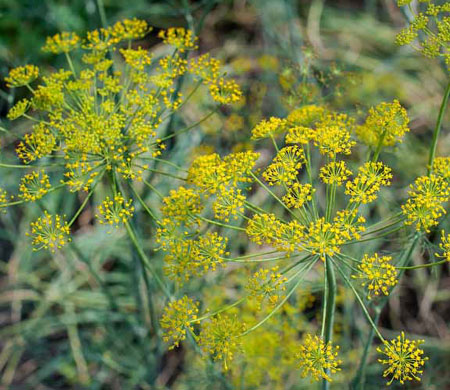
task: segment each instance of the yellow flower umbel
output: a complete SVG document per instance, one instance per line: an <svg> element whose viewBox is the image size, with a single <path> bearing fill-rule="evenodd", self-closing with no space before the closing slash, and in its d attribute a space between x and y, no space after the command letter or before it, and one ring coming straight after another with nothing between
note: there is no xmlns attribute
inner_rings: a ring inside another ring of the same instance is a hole
<svg viewBox="0 0 450 390"><path fill-rule="evenodd" d="M445 2L441 5L436 5L433 1L427 0L420 3L427 3L427 8L422 12L416 13L415 7L408 7L412 14L412 19L409 25L399 32L396 38L397 45L409 45L427 57L431 58L442 57L445 61L449 70L450 68L450 57L448 45L450 38L450 31L448 17L450 10L449 2ZM398 0L398 5L401 6L409 5L412 0Z"/></svg>
<svg viewBox="0 0 450 390"><path fill-rule="evenodd" d="M450 157L436 157L433 162L432 168L432 172L436 175L443 177L445 180L450 181Z"/></svg>
<svg viewBox="0 0 450 390"><path fill-rule="evenodd" d="M9 73L8 77L5 78L8 87L19 87L28 85L38 78L39 74L39 68L33 65L26 65L24 66L20 66L11 70Z"/></svg>
<svg viewBox="0 0 450 390"><path fill-rule="evenodd" d="M394 380L398 380L402 385L407 381L415 380L420 381L420 376L423 372L422 368L428 358L423 356L424 351L418 347L425 341L421 340L410 340L406 338L403 331L397 338L384 343L383 347L378 347L377 351L388 358L377 360L381 363L388 366L383 373L383 377L391 377L388 383L389 386Z"/></svg>
<svg viewBox="0 0 450 390"><path fill-rule="evenodd" d="M256 139L268 138L273 137L285 131L286 127L286 120L280 118L272 117L267 120L261 121L258 125L253 128L252 133L252 139L258 140Z"/></svg>
<svg viewBox="0 0 450 390"><path fill-rule="evenodd" d="M345 182L352 173L346 166L344 161L340 161L336 162L333 161L324 166L320 170L320 177L324 183L329 184L334 184L340 186Z"/></svg>
<svg viewBox="0 0 450 390"><path fill-rule="evenodd" d="M342 361L337 358L338 354L339 346L334 347L329 343L325 343L321 338L316 335L306 334L303 341L302 345L300 345L297 357L299 366L302 370L302 377L310 376L311 382L323 379L331 382L332 380L330 374L334 374L341 370L339 367Z"/></svg>
<svg viewBox="0 0 450 390"><path fill-rule="evenodd" d="M298 209L303 207L306 202L311 201L315 190L310 184L302 184L295 182L289 187L288 194L284 195L282 199L286 206L293 209Z"/></svg>
<svg viewBox="0 0 450 390"><path fill-rule="evenodd" d="M196 222L196 215L200 213L203 208L201 203L200 196L191 189L187 189L183 187L179 187L176 191L171 189L169 196L164 198L163 201L164 205L161 210L164 216L172 219L180 223L182 222L189 226L191 224Z"/></svg>
<svg viewBox="0 0 450 390"><path fill-rule="evenodd" d="M76 33L70 32L62 32L51 37L47 37L45 46L42 49L43 51L50 52L54 54L67 53L77 48L80 43L81 39Z"/></svg>
<svg viewBox="0 0 450 390"><path fill-rule="evenodd" d="M186 50L193 50L197 48L196 41L197 43L198 38L194 36L193 32L185 29L181 27L171 28L167 30L161 30L158 35L159 38L163 39L163 42L175 46L180 52L184 52Z"/></svg>
<svg viewBox="0 0 450 390"><path fill-rule="evenodd" d="M361 285L367 289L367 298L370 299L374 296L379 296L381 292L384 296L389 294L389 289L397 284L397 272L395 268L391 263L392 258L389 256L385 256L379 257L377 253L372 256L365 254L360 264L357 265L360 272L352 277L356 279L361 279Z"/></svg>
<svg viewBox="0 0 450 390"><path fill-rule="evenodd" d="M282 295L286 289L285 283L287 282L287 278L283 276L279 271L279 267L275 266L270 269L267 268L263 268L255 272L249 279L246 286L246 289L249 293L251 297L255 299L259 307L262 305L263 301L268 300L269 305L275 306L282 297Z"/></svg>
<svg viewBox="0 0 450 390"><path fill-rule="evenodd" d="M390 186L392 177L391 169L380 162L368 162L359 168L358 175L351 181L347 182L345 193L350 196L350 202L358 204L361 203L366 204L374 201L377 197L381 186Z"/></svg>
<svg viewBox="0 0 450 390"><path fill-rule="evenodd" d="M212 355L213 359L223 361L223 368L228 371L229 365L236 352L240 351L242 342L240 338L241 334L245 331L246 326L236 316L222 315L219 314L205 322L202 326L201 332L199 338L199 345L204 352Z"/></svg>
<svg viewBox="0 0 450 390"><path fill-rule="evenodd" d="M33 202L43 197L50 190L51 186L48 175L42 170L40 171L35 171L26 175L21 179L21 183L19 189L20 192L19 197L23 199L24 201Z"/></svg>
<svg viewBox="0 0 450 390"><path fill-rule="evenodd" d="M417 178L414 184L410 186L409 197L406 202L402 207L403 214L406 216L405 225L411 225L415 224L417 232L423 230L429 232L430 228L438 224L438 219L446 213L443 204L449 200L450 193L449 184L441 177L433 174L429 176L424 176Z"/></svg>
<svg viewBox="0 0 450 390"><path fill-rule="evenodd" d="M126 201L122 195L123 194L117 193L112 200L107 196L100 206L98 206L96 217L100 224L108 225L113 226L117 228L126 223L132 218L134 212L134 208L132 205L132 200Z"/></svg>
<svg viewBox="0 0 450 390"><path fill-rule="evenodd" d="M398 143L402 142L404 134L409 131L408 125L409 121L406 110L401 106L398 100L395 100L391 103L387 103L383 102L369 110L369 114L364 124L356 127L356 134L363 142L375 148L379 145L382 146L393 146Z"/></svg>
<svg viewBox="0 0 450 390"><path fill-rule="evenodd" d="M304 153L302 149L296 146L287 146L279 151L271 164L266 169L263 174L264 179L271 185L291 185L296 179L300 169L305 160Z"/></svg>
<svg viewBox="0 0 450 390"><path fill-rule="evenodd" d="M182 298L169 303L164 309L160 322L163 333L163 340L171 344L169 350L179 346L180 342L186 339L187 332L193 332L193 324L197 321L198 308L199 304L187 296L183 296Z"/></svg>
<svg viewBox="0 0 450 390"><path fill-rule="evenodd" d="M34 250L47 249L52 252L56 252L56 250L61 248L71 241L70 236L69 238L70 230L68 224L60 215L51 215L46 211L44 211L44 216L40 217L35 221L31 223L31 232L26 234L31 237Z"/></svg>
<svg viewBox="0 0 450 390"><path fill-rule="evenodd" d="M450 262L450 234L446 235L444 230L442 230L441 233L441 242L439 245L440 249L442 250L442 254L440 254L436 253L436 256L442 258L447 261Z"/></svg>

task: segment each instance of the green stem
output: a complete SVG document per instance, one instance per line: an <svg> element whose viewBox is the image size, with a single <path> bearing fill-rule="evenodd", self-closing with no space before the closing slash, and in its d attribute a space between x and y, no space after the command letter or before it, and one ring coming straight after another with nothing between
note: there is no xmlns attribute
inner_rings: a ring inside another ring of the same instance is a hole
<svg viewBox="0 0 450 390"><path fill-rule="evenodd" d="M389 295L382 299L379 305L375 309L375 317L373 321L372 326L366 341L362 358L356 375L352 382L355 389L358 390L364 390L365 375L365 371L367 363L368 358L368 354L374 338L376 329L376 325L378 321L383 308L386 303L387 303ZM409 260L418 241L419 236L420 235L416 234L410 247L404 258L401 260L401 264L406 265L409 261ZM402 272L401 270L398 277L400 278ZM398 268L402 269L405 267L400 267Z"/></svg>
<svg viewBox="0 0 450 390"><path fill-rule="evenodd" d="M331 259L327 256L325 263L325 270L326 288L324 292L324 311L322 333L322 337L325 343L327 344L332 342L333 331L334 321L335 305L336 295L336 280L333 263ZM322 385L322 390L329 390L329 382L323 378Z"/></svg>
<svg viewBox="0 0 450 390"><path fill-rule="evenodd" d="M145 253L137 239L136 235L131 225L127 222L125 225L128 235L136 249L144 267L149 270L159 286L166 296L166 297L170 299L171 295L167 287L151 264L150 260Z"/></svg>
<svg viewBox="0 0 450 390"><path fill-rule="evenodd" d="M433 134L432 142L429 153L428 170L429 176L432 172L432 166L435 158L437 143L439 136L443 119L448 102L450 93L450 81L447 85L443 98L440 108L437 120Z"/></svg>

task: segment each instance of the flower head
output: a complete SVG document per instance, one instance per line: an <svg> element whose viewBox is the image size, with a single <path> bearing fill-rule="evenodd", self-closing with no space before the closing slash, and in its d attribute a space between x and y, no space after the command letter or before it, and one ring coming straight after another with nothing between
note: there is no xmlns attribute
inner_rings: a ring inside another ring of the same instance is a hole
<svg viewBox="0 0 450 390"><path fill-rule="evenodd" d="M124 198L120 193L117 193L112 200L107 196L100 206L98 206L96 217L100 224L108 225L113 226L117 228L122 224L127 223L129 219L133 216L134 210L131 199L127 201Z"/></svg>
<svg viewBox="0 0 450 390"><path fill-rule="evenodd" d="M362 203L364 204L372 202L377 198L381 186L389 186L392 178L391 169L380 162L368 162L359 168L358 175L353 180L346 183L346 188L345 193L350 196L350 203Z"/></svg>
<svg viewBox="0 0 450 390"><path fill-rule="evenodd" d="M336 162L331 162L324 166L320 169L320 173L319 175L323 182L327 184L334 184L340 186L345 182L352 173L346 166L345 161L340 161Z"/></svg>
<svg viewBox="0 0 450 390"><path fill-rule="evenodd" d="M40 171L34 171L22 177L21 182L19 189L20 193L19 197L26 201L33 202L43 197L49 190L51 186L48 175L42 170Z"/></svg>
<svg viewBox="0 0 450 390"><path fill-rule="evenodd" d="M164 310L160 321L161 327L163 330L163 341L172 343L169 349L172 349L178 347L180 342L186 339L186 334L193 331L193 324L197 319L198 310L199 303L184 295L182 298L168 303Z"/></svg>
<svg viewBox="0 0 450 390"><path fill-rule="evenodd" d="M161 210L164 216L172 218L178 222L183 222L189 225L196 221L196 215L200 213L203 208L201 201L200 196L191 189L187 189L182 186L175 190L171 190L169 195L162 200L164 204Z"/></svg>
<svg viewBox="0 0 450 390"><path fill-rule="evenodd" d="M442 230L441 233L441 242L439 245L440 249L442 250L442 254L440 254L436 253L436 256L442 258L447 261L450 262L450 234L446 235L444 230Z"/></svg>
<svg viewBox="0 0 450 390"><path fill-rule="evenodd" d="M80 41L80 37L76 33L70 32L63 32L55 35L51 37L47 37L45 46L41 49L44 51L49 52L56 54L63 53L67 53L75 49L79 45Z"/></svg>
<svg viewBox="0 0 450 390"><path fill-rule="evenodd" d="M257 125L253 128L252 133L252 139L256 140L259 139L273 137L285 131L287 123L285 119L278 118L274 117L271 117L267 120L263 120Z"/></svg>
<svg viewBox="0 0 450 390"><path fill-rule="evenodd" d="M280 185L282 184L291 185L296 179L300 169L305 161L304 151L296 145L292 146L288 146L281 149L271 163L263 173L264 179L271 185Z"/></svg>
<svg viewBox="0 0 450 390"><path fill-rule="evenodd" d="M395 100L391 103L383 102L369 110L369 114L364 124L356 127L356 134L363 142L373 147L377 147L380 142L384 146L393 146L397 143L400 143L405 133L410 131L408 126L409 120L406 110L401 106L398 100Z"/></svg>
<svg viewBox="0 0 450 390"><path fill-rule="evenodd" d="M196 43L198 39L191 30L187 30L181 27L177 27L175 28L170 28L167 30L161 30L158 35L159 38L163 39L163 42L175 46L180 52L184 52L186 50L193 50L198 47Z"/></svg>
<svg viewBox="0 0 450 390"><path fill-rule="evenodd" d="M377 253L372 256L365 254L361 262L358 266L359 273L357 275L353 275L353 278L362 280L361 285L367 289L367 297L369 300L373 296L379 296L381 292L384 296L389 294L389 289L397 284L397 272L395 268L391 263L392 258L389 256L385 256L379 257Z"/></svg>
<svg viewBox="0 0 450 390"><path fill-rule="evenodd" d="M414 184L410 186L409 197L406 202L402 207L403 214L407 217L405 224L410 225L415 224L418 231L422 230L429 232L431 227L438 224L438 220L442 215L447 214L443 204L448 201L450 194L449 184L441 177L433 174L429 176L424 176L417 178Z"/></svg>
<svg viewBox="0 0 450 390"><path fill-rule="evenodd" d="M311 184L301 184L296 182L291 185L286 195L284 195L282 199L284 203L285 203L287 207L295 209L302 208L305 203L312 200L312 196L315 192L315 188L313 188Z"/></svg>
<svg viewBox="0 0 450 390"><path fill-rule="evenodd" d="M23 86L28 85L36 79L39 75L39 70L37 66L31 65L27 65L23 66L20 66L10 70L9 75L5 79L8 87L19 87Z"/></svg>
<svg viewBox="0 0 450 390"><path fill-rule="evenodd" d="M332 380L330 374L333 374L341 370L339 367L342 361L337 358L338 354L339 346L333 347L331 343L326 343L319 337L315 335L306 334L303 341L302 345L300 345L298 354L297 355L299 366L302 370L302 377L310 376L312 381L317 381L323 379L331 382Z"/></svg>
<svg viewBox="0 0 450 390"><path fill-rule="evenodd" d="M267 299L270 305L275 306L281 298L283 293L286 289L285 283L287 282L287 278L282 275L279 271L279 267L275 266L270 269L266 268L262 268L255 272L249 279L247 283L246 288L252 298L254 298L259 306L261 306L262 302Z"/></svg>
<svg viewBox="0 0 450 390"><path fill-rule="evenodd" d="M410 340L406 338L403 331L397 338L384 343L383 347L378 347L377 351L387 357L384 359L378 359L379 362L388 366L383 373L384 377L392 376L388 383L389 386L394 380L398 380L402 385L407 381L415 380L420 381L420 376L423 372L422 368L428 358L423 356L424 351L418 347L425 341L421 340Z"/></svg>
<svg viewBox="0 0 450 390"><path fill-rule="evenodd" d="M31 232L26 234L31 237L34 250L48 249L52 252L56 252L56 250L61 248L71 241L69 234L71 233L67 222L59 215L51 215L46 211L44 211L44 216L40 217L35 221L31 223Z"/></svg>
<svg viewBox="0 0 450 390"><path fill-rule="evenodd" d="M236 352L238 352L241 348L241 341L240 336L245 330L246 326L236 316L224 315L220 315L220 314L203 323L199 339L199 345L204 352L212 355L214 360L222 360L224 369L228 371L229 365Z"/></svg>

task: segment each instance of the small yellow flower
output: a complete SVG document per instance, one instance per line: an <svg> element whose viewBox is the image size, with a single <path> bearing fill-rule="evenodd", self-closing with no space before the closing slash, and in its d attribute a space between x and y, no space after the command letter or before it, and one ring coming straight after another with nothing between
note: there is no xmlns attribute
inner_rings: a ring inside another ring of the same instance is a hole
<svg viewBox="0 0 450 390"><path fill-rule="evenodd" d="M295 209L302 208L305 203L312 200L312 197L316 190L309 184L302 184L295 182L289 189L287 194L283 196L282 200L286 205L287 207Z"/></svg>
<svg viewBox="0 0 450 390"><path fill-rule="evenodd" d="M35 251L42 249L48 249L52 252L56 252L56 250L61 248L71 241L70 236L69 238L70 230L68 224L60 215L51 215L46 211L44 211L44 216L40 217L35 221L31 223L31 232L26 234L32 238L32 242Z"/></svg>
<svg viewBox="0 0 450 390"><path fill-rule="evenodd" d="M113 226L117 228L122 224L128 223L128 220L132 218L134 212L134 208L132 205L132 199L126 201L122 195L119 193L114 196L113 200L108 197L106 197L102 204L98 206L96 217L101 225L102 224Z"/></svg>
<svg viewBox="0 0 450 390"><path fill-rule="evenodd" d="M281 149L271 163L263 173L263 178L271 185L280 185L284 184L288 186L292 184L296 179L300 169L305 161L304 151L296 145L293 146L288 146Z"/></svg>
<svg viewBox="0 0 450 390"><path fill-rule="evenodd" d="M274 117L271 117L267 120L261 121L258 125L253 128L252 133L252 139L257 140L259 139L273 137L285 131L287 123L285 119L278 118Z"/></svg>
<svg viewBox="0 0 450 390"><path fill-rule="evenodd" d="M283 294L286 289L287 278L283 276L279 271L279 267L275 266L270 269L266 268L261 268L252 275L247 282L246 289L252 298L256 299L259 308L262 305L263 301L267 299L270 305L275 306L282 297Z"/></svg>
<svg viewBox="0 0 450 390"><path fill-rule="evenodd" d="M20 66L11 70L10 71L8 77L5 78L8 87L18 87L27 85L34 81L39 75L39 70L37 66L33 65L26 65L24 66Z"/></svg>
<svg viewBox="0 0 450 390"><path fill-rule="evenodd" d="M198 39L191 30L186 29L181 27L174 27L166 30L162 30L158 33L158 37L162 39L164 43L172 45L176 47L180 52L184 52L186 50L193 50L198 48L196 43Z"/></svg>
<svg viewBox="0 0 450 390"><path fill-rule="evenodd" d="M161 327L163 330L163 341L171 343L169 350L179 346L180 342L186 339L187 332L193 332L193 323L195 323L197 319L198 310L199 303L184 295L182 298L169 303L164 309L162 317L160 321Z"/></svg>
<svg viewBox="0 0 450 390"><path fill-rule="evenodd" d="M384 343L383 348L378 346L377 351L387 357L387 359L378 359L379 362L388 366L383 373L383 377L391 377L388 383L389 386L394 380L398 380L402 385L407 381L415 380L420 381L420 376L423 372L422 368L428 358L423 356L424 351L418 347L425 341L421 340L410 340L406 338L403 331L397 338Z"/></svg>
<svg viewBox="0 0 450 390"><path fill-rule="evenodd" d="M346 188L345 193L350 196L350 203L360 203L366 204L375 201L382 186L390 186L392 177L391 169L380 162L368 162L359 168L357 176L353 180L346 183Z"/></svg>
<svg viewBox="0 0 450 390"><path fill-rule="evenodd" d="M232 360L235 354L241 350L242 341L240 336L245 330L246 326L236 316L222 315L220 314L203 323L199 339L199 345L204 352L212 355L214 360L223 360L224 371L229 369L229 364Z"/></svg>
<svg viewBox="0 0 450 390"><path fill-rule="evenodd" d="M297 356L299 367L303 370L301 375L303 378L309 376L311 377L311 382L324 379L330 382L332 381L330 374L334 374L342 369L338 368L342 363L342 361L338 359L338 354L339 346L333 347L331 343L326 343L319 337L315 335L305 334L303 342L300 346Z"/></svg>
<svg viewBox="0 0 450 390"><path fill-rule="evenodd" d="M187 189L182 186L175 190L171 190L169 195L163 199L164 206L160 209L165 217L171 218L178 222L183 222L189 225L196 222L196 216L202 211L203 207L200 196L191 189Z"/></svg>
<svg viewBox="0 0 450 390"><path fill-rule="evenodd" d="M62 32L51 37L47 37L45 46L41 49L44 51L49 52L56 54L63 53L67 53L75 49L79 45L80 41L80 37L76 33L70 32Z"/></svg>
<svg viewBox="0 0 450 390"><path fill-rule="evenodd" d="M361 285L367 289L367 297L369 300L373 296L379 296L381 292L384 296L389 294L389 289L397 284L397 272L395 268L391 263L392 257L386 256L379 257L377 253L372 256L365 254L361 262L358 266L360 272L356 275L352 275L353 278L362 280Z"/></svg>
<svg viewBox="0 0 450 390"><path fill-rule="evenodd" d="M26 175L21 179L21 183L19 189L20 193L19 197L23 199L24 201L33 202L43 197L48 192L51 187L48 175L42 170L40 171L34 171Z"/></svg>
<svg viewBox="0 0 450 390"><path fill-rule="evenodd" d="M14 120L24 115L28 109L30 105L30 103L27 99L23 99L18 102L8 111L7 118L10 120Z"/></svg>
<svg viewBox="0 0 450 390"><path fill-rule="evenodd" d="M436 253L436 256L444 259L449 262L450 262L450 234L446 235L444 230L442 230L441 233L441 242L439 245L440 249L442 250L442 254L440 254Z"/></svg>
<svg viewBox="0 0 450 390"><path fill-rule="evenodd" d="M345 161L340 161L336 162L331 162L324 166L320 168L320 172L319 176L325 184L334 184L340 186L345 182L352 173L346 166Z"/></svg>
<svg viewBox="0 0 450 390"><path fill-rule="evenodd" d="M409 197L406 202L402 207L403 214L408 218L404 221L406 225L416 225L416 231L422 231L429 232L430 228L438 224L438 219L447 213L443 204L449 200L450 190L448 183L441 177L433 174L429 176L424 176L417 178L414 184L410 186Z"/></svg>
<svg viewBox="0 0 450 390"><path fill-rule="evenodd" d="M217 197L213 204L214 217L225 222L229 222L231 216L237 219L239 214L244 213L244 203L246 199L241 190L233 187L228 188L224 187L219 190Z"/></svg>

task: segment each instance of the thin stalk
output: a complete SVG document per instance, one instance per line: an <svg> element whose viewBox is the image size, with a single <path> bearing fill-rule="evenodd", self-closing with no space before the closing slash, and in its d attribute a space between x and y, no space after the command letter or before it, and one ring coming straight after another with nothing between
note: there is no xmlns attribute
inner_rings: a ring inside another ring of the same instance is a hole
<svg viewBox="0 0 450 390"><path fill-rule="evenodd" d="M125 225L127 233L136 249L144 267L148 269L156 281L157 283L168 299L171 299L171 294L165 284L151 264L149 259L142 248L142 247L138 241L134 230L128 222L126 222Z"/></svg>
<svg viewBox="0 0 450 390"><path fill-rule="evenodd" d="M334 317L336 302L336 279L335 275L334 268L331 258L327 256L325 260L325 276L326 288L324 292L324 311L322 333L322 337L325 343L327 344L332 342L333 331L334 321ZM322 390L329 390L329 381L323 379L322 384Z"/></svg>
<svg viewBox="0 0 450 390"><path fill-rule="evenodd" d="M435 158L437 143L439 136L443 119L448 102L450 93L450 81L447 85L440 108L437 120L433 134L432 142L429 153L428 170L428 175L432 174L432 166Z"/></svg>
<svg viewBox="0 0 450 390"><path fill-rule="evenodd" d="M382 310L388 299L389 295L384 297L380 303L375 309L375 313L374 324L371 323L372 326L366 341L362 358L356 375L352 382L356 390L364 390L365 375L365 371L367 363L368 358L368 354L373 341L375 335L376 325L375 325L378 321ZM413 252L414 248L418 241L419 236L420 235L416 234L410 247L404 258L402 259L401 264L407 264ZM400 271L399 276L398 274L399 279L403 271Z"/></svg>

